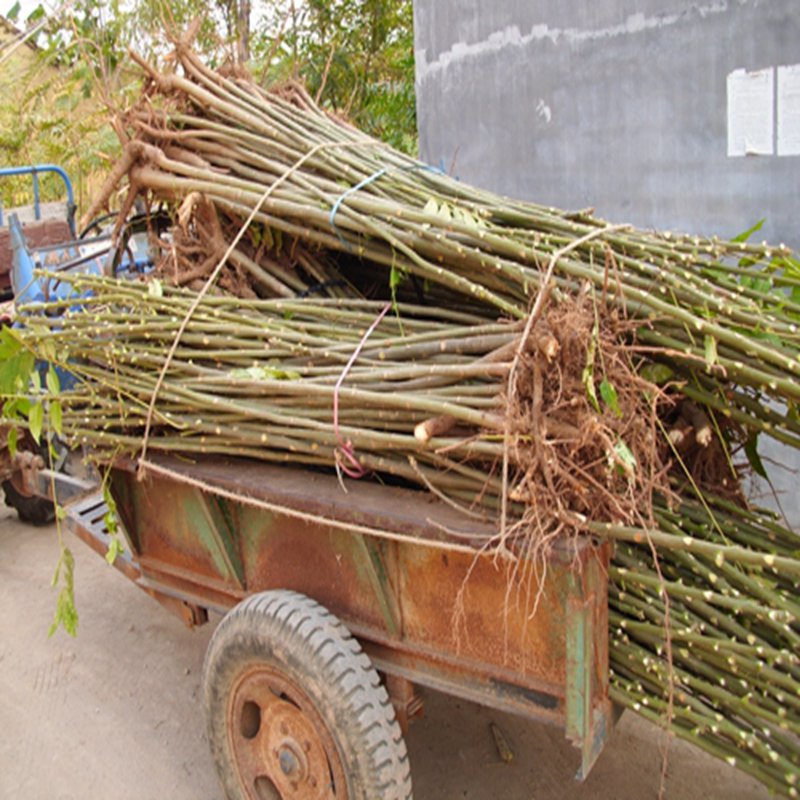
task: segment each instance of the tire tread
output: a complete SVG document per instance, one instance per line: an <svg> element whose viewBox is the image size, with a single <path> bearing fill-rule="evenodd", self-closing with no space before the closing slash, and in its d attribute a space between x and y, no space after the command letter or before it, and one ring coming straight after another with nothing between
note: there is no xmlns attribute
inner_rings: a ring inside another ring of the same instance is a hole
<svg viewBox="0 0 800 800"><path fill-rule="evenodd" d="M232 799L238 796L231 792L232 769L227 765L214 711L225 702L224 687L217 686L218 678L245 649L276 653L290 652L309 676L316 676L325 688L324 700L336 717L332 734L348 752L342 757L353 762L347 772L357 777L354 800L412 800L410 765L405 744L390 698L371 662L357 641L338 618L312 599L293 591L279 590L251 595L229 612L217 628L209 645L204 666L204 689L210 745L224 786Z"/></svg>

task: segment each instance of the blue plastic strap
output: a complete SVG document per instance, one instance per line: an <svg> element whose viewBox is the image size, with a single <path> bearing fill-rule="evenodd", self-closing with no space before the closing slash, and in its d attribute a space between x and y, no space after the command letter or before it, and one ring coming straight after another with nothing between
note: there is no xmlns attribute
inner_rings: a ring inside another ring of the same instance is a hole
<svg viewBox="0 0 800 800"><path fill-rule="evenodd" d="M341 243L350 250L350 245L349 245L342 236L335 222L336 215L343 201L350 195L370 184L379 178L387 172L387 168L384 167L364 179L356 185L348 189L337 199L332 208L329 219L331 225L334 229Z"/></svg>
<svg viewBox="0 0 800 800"><path fill-rule="evenodd" d="M352 249L350 245L343 237L338 227L335 222L335 218L343 201L350 195L365 187L379 178L388 172L388 167L383 167L357 184L351 187L341 194L334 204L330 213L329 220L340 241L348 250ZM402 170L411 171L421 170L444 174L444 170L440 167L422 164L415 165L401 168Z"/></svg>

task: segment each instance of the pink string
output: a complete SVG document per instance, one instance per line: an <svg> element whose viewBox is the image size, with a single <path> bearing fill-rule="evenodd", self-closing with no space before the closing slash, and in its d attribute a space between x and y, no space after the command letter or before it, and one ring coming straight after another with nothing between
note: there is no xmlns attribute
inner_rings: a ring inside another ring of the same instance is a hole
<svg viewBox="0 0 800 800"><path fill-rule="evenodd" d="M335 451L338 465L346 475L354 479L360 479L370 472L358 461L351 440L345 441L340 434L338 417L339 401L339 391L342 384L368 339L391 308L391 301L382 310L366 332L344 368L335 385L333 400L333 421L334 431L338 446Z"/></svg>

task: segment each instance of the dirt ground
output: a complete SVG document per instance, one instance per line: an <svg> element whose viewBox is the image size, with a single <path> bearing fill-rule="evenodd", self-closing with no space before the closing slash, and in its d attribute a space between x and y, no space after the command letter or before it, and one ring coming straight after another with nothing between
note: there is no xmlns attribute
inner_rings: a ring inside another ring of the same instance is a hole
<svg viewBox="0 0 800 800"><path fill-rule="evenodd" d="M49 583L58 557L55 529L23 526L5 509L0 512L0 800L222 800L206 745L199 679L205 650L215 622L192 632L69 534L67 538L76 558L76 595L81 624L75 640L60 632L50 639L47 634L57 595ZM412 723L408 738L416 800L564 800L644 800L658 797L661 731L629 713L623 716L588 780L582 785L573 780L579 759L561 731L427 691L425 718ZM681 742L671 743L667 797L671 800L760 800L769 796L764 788L747 777ZM512 764L500 762L488 723L498 724L516 754Z"/></svg>

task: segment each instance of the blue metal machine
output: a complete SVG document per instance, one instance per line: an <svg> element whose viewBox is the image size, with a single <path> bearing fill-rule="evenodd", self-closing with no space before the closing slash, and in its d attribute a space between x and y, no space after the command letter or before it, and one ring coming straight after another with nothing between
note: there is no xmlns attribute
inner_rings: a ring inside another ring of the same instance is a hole
<svg viewBox="0 0 800 800"><path fill-rule="evenodd" d="M42 302L68 298L72 290L67 283L57 280L60 272L115 275L132 277L149 270L154 262L147 232L164 229L160 219L146 214L134 216L118 226L118 235L114 238L111 231L117 222L115 214L111 214L91 222L79 235L76 231L74 191L69 177L60 166L44 165L0 168L0 178L23 175L32 175L34 204L24 209L32 221L24 223L18 209L5 217L0 207L0 231L6 235L11 257L5 271L10 272L10 291L17 303ZM53 172L63 180L66 198L63 217L45 219L41 200L40 175ZM36 274L36 270L47 270L51 275L46 278ZM5 222L8 230L2 230Z"/></svg>

